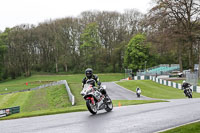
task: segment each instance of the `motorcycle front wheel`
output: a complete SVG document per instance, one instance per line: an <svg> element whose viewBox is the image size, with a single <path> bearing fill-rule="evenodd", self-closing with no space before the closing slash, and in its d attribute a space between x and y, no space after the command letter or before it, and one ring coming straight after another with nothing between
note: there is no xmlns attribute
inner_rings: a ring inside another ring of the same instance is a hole
<svg viewBox="0 0 200 133"><path fill-rule="evenodd" d="M192 94L188 91L186 94L186 95L188 98L192 98Z"/></svg>
<svg viewBox="0 0 200 133"><path fill-rule="evenodd" d="M97 112L97 108L96 103L94 106L91 101L92 100L86 100L86 105L88 109L92 114L96 114Z"/></svg>
<svg viewBox="0 0 200 133"><path fill-rule="evenodd" d="M105 111L106 110L108 112L110 112L113 108L112 100L107 96L106 105Z"/></svg>

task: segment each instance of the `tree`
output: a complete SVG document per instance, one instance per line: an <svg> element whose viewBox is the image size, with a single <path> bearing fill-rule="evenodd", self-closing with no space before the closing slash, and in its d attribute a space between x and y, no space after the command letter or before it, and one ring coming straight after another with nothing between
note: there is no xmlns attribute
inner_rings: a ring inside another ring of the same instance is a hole
<svg viewBox="0 0 200 133"><path fill-rule="evenodd" d="M100 39L98 32L98 25L95 23L91 23L87 25L87 26L81 35L81 43L80 48L81 52L81 56L84 57L82 61L85 62L84 66L82 67L90 67L95 68L96 66L97 61L96 63L97 57L101 55L101 51L99 50L101 50Z"/></svg>
<svg viewBox="0 0 200 133"><path fill-rule="evenodd" d="M3 33L0 33L0 81L2 79L4 68L5 70L4 64L4 60L5 54L7 50L8 46L8 34L10 30L10 29L7 28Z"/></svg>
<svg viewBox="0 0 200 133"><path fill-rule="evenodd" d="M32 49L33 49L34 42L32 36L32 31L33 25L21 25L19 26L13 27L10 32L8 38L9 36L9 42L8 47L9 47L7 55L6 56L8 57L6 57L8 61L7 65L6 65L12 78L16 78L14 77L19 76L24 73L25 75L23 76L31 76L31 69L33 60L32 55L34 54Z"/></svg>
<svg viewBox="0 0 200 133"><path fill-rule="evenodd" d="M146 38L144 34L138 34L136 35L132 38L128 44L128 46L126 50L124 60L124 64L125 68L133 69L133 71L137 71L139 69L144 69L145 65L145 62L148 61L149 56L150 58L149 51L150 44L149 44L145 42Z"/></svg>
<svg viewBox="0 0 200 133"><path fill-rule="evenodd" d="M64 18L66 19L57 20L56 23L56 30L57 28L56 37L57 43L59 43L59 64L65 69L62 69L66 72L71 69L71 71L75 71L80 69L79 66L80 63L78 55L77 47L79 46L79 42L80 34L78 20L77 18Z"/></svg>
<svg viewBox="0 0 200 133"><path fill-rule="evenodd" d="M59 19L46 21L35 26L23 24L12 28L8 36L7 51L4 55L5 60L0 59L2 64L6 69L12 78L23 75L28 77L31 73L31 71L57 72L61 71L70 72L80 72L86 67L92 67L99 72L118 72L123 71L123 58L125 54L125 46L133 35L143 31L143 26L139 23L143 16L142 14L134 10L128 10L123 14L117 12L97 11L92 11L84 12L77 18L70 17Z"/></svg>
<svg viewBox="0 0 200 133"><path fill-rule="evenodd" d="M196 37L196 26L200 19L200 1L198 0L153 0L156 2L156 6L151 9L151 15L158 20L162 20L162 18L169 21L167 22L171 24L170 28L171 27L175 26L176 27L174 31L172 32L179 36L179 38L183 38L183 37L187 38L185 40L181 39L178 39L177 44L178 44L178 48L183 47L187 47L186 51L188 51L189 59L189 66L192 71L194 70L194 47L196 40L195 35ZM178 51L179 57L179 62L181 62L181 51ZM180 46L180 42L184 44L184 46Z"/></svg>

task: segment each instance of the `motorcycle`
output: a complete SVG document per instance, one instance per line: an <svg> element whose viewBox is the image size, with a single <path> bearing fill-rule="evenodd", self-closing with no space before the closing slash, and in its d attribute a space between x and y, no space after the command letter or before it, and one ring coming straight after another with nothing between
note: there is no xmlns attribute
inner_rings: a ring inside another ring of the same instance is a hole
<svg viewBox="0 0 200 133"><path fill-rule="evenodd" d="M192 98L192 89L190 88L186 88L184 91L185 94L188 98Z"/></svg>
<svg viewBox="0 0 200 133"><path fill-rule="evenodd" d="M80 94L82 95L86 102L86 105L88 109L92 114L96 114L98 110L102 110L104 109L108 112L110 112L113 108L112 100L110 99L108 95L105 96L93 86L92 85L90 82L92 81L90 80L88 81L87 81L83 88L83 89ZM104 89L106 89L106 86L104 85L102 86L100 86Z"/></svg>
<svg viewBox="0 0 200 133"><path fill-rule="evenodd" d="M136 94L138 98L140 98L141 92L141 90L140 89L136 89Z"/></svg>
<svg viewBox="0 0 200 133"><path fill-rule="evenodd" d="M136 93L138 98L140 98L140 94L142 93L138 92Z"/></svg>

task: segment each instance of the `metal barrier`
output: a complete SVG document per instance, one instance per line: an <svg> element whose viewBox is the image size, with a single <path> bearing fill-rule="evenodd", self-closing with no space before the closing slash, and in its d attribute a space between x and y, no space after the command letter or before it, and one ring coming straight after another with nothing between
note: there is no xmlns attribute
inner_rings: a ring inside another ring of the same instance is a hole
<svg viewBox="0 0 200 133"><path fill-rule="evenodd" d="M195 86L199 85L198 84L198 72L197 71L195 72L187 72L186 75L186 82L187 82Z"/></svg>
<svg viewBox="0 0 200 133"><path fill-rule="evenodd" d="M59 85L64 84L66 89L68 93L69 99L71 101L72 105L75 105L75 98L73 94L72 94L70 89L66 80L62 80L60 81L54 82L47 84L39 86L35 88L26 89L18 91L8 93L0 94L1 95L5 95L15 93L28 91L42 89L40 88L45 88L51 86Z"/></svg>
<svg viewBox="0 0 200 133"><path fill-rule="evenodd" d="M13 114L20 113L20 106L16 106L16 107L7 108L3 109L0 109L0 118L3 117L8 116Z"/></svg>
<svg viewBox="0 0 200 133"><path fill-rule="evenodd" d="M66 80L62 80L61 83L62 81L65 85L65 87L68 93L69 99L71 101L72 105L75 105L75 98L73 94L72 94L70 89Z"/></svg>

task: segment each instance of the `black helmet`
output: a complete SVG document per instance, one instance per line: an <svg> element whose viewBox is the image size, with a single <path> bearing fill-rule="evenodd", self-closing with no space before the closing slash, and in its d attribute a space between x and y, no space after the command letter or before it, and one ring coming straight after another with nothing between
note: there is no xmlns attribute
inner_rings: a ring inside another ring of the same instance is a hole
<svg viewBox="0 0 200 133"><path fill-rule="evenodd" d="M93 72L94 71L90 68L87 68L85 71L86 76L88 79L92 78Z"/></svg>

